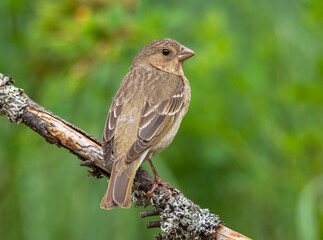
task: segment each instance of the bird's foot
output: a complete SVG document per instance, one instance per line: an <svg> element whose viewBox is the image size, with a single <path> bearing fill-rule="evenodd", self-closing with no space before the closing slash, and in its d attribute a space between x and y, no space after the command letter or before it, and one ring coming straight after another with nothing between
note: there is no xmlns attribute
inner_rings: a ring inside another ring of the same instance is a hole
<svg viewBox="0 0 323 240"><path fill-rule="evenodd" d="M168 182L164 181L157 175L155 175L155 179L153 183L152 187L146 194L146 195L148 198L152 198L154 192L158 187L159 185L166 186L171 186Z"/></svg>
<svg viewBox="0 0 323 240"><path fill-rule="evenodd" d="M158 187L158 183L157 183L154 181L151 189L147 192L146 191L146 195L149 199L149 201L152 197L154 192L157 188Z"/></svg>
<svg viewBox="0 0 323 240"><path fill-rule="evenodd" d="M155 182L156 181L158 185L167 186L171 186L170 183L167 182L162 180L158 175L156 180L155 178Z"/></svg>

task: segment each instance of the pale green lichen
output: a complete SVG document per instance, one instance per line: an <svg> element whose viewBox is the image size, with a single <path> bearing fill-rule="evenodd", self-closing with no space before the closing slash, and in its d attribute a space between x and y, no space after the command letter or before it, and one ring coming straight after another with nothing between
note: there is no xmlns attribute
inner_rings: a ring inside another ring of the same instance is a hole
<svg viewBox="0 0 323 240"><path fill-rule="evenodd" d="M160 216L161 218L161 229L163 233L162 237L165 239L169 239L170 236L176 239L194 239L194 240L211 238L215 233L217 228L221 222L218 216L210 213L208 209L200 209L198 206L194 207L194 204L181 194L176 197L169 200L166 207L162 212Z"/></svg>
<svg viewBox="0 0 323 240"><path fill-rule="evenodd" d="M150 204L147 203L144 191L138 190L135 185L132 201L137 201L135 206L145 206L152 205L158 208L165 208L161 212L160 216L161 220L161 229L162 233L157 239L190 239L194 240L203 239L212 239L217 229L221 223L218 216L210 213L208 209L202 209L187 198L183 196L181 192L176 189L172 189L172 196L171 198L163 192L156 194L150 199ZM168 199L166 203L164 199Z"/></svg>
<svg viewBox="0 0 323 240"><path fill-rule="evenodd" d="M12 85L13 81L11 78L0 73L0 115L7 115L9 120L12 122L16 122L19 123L22 121L21 117L23 113L23 109L27 106L27 99L23 94L23 90L15 87Z"/></svg>

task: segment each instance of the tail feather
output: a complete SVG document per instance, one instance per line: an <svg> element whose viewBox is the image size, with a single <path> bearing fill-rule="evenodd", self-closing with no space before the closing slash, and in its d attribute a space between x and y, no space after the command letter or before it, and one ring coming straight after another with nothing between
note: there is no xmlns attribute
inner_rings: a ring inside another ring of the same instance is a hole
<svg viewBox="0 0 323 240"><path fill-rule="evenodd" d="M123 208L129 208L131 205L131 197L133 181L134 179L138 164L138 160L130 163L123 163L121 158L115 162L113 167L107 192L103 198L100 206L101 208L110 210L117 206L121 206Z"/></svg>
<svg viewBox="0 0 323 240"><path fill-rule="evenodd" d="M106 210L110 210L118 206L114 201L112 195L112 191L109 191L110 186L114 185L115 179L115 177L111 177L114 175L112 173L110 179L109 183L108 192L107 190L101 202L100 206L101 208Z"/></svg>

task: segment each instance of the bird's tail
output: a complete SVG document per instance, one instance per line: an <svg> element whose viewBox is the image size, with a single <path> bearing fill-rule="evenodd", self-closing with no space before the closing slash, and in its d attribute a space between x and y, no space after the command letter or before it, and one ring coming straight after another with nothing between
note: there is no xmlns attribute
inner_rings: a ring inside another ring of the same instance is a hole
<svg viewBox="0 0 323 240"><path fill-rule="evenodd" d="M116 206L120 206L123 208L129 208L131 205L131 198L132 188L133 182L135 175L139 162L140 161L136 160L130 163L125 163L122 159L118 159L113 166L109 184L108 189L101 202L100 208L109 210L115 208Z"/></svg>

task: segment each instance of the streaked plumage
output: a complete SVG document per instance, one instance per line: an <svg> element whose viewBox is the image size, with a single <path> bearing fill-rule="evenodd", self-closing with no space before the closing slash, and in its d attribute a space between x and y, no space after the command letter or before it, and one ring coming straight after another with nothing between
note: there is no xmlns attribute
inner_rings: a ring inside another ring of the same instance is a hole
<svg viewBox="0 0 323 240"><path fill-rule="evenodd" d="M103 152L106 163L114 161L111 174L108 190L101 203L101 208L108 209L112 209L118 205L125 208L131 207L131 200L132 184L137 169L144 160L150 158L164 149L171 143L176 134L182 119L187 111L190 100L190 87L188 81L185 77L183 72L182 65L183 61L194 55L193 51L183 46L175 40L167 39L160 39L152 42L140 51L134 59L129 72L124 78L117 93L114 98L109 111L103 135Z"/></svg>

